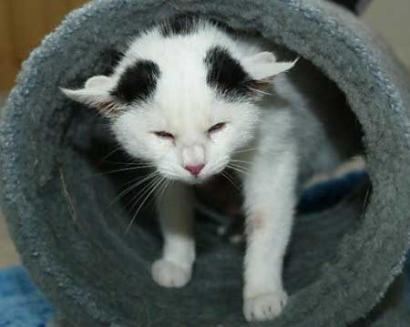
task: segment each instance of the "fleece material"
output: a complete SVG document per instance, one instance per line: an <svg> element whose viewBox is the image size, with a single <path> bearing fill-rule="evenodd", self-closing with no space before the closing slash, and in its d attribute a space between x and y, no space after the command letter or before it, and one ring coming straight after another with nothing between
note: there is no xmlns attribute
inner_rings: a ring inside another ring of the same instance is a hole
<svg viewBox="0 0 410 327"><path fill-rule="evenodd" d="M117 181L96 172L95 151L109 132L92 133L99 121L95 116L64 98L58 87L78 87L91 75L108 71L108 48L123 48L128 39L150 24L179 13L191 12L221 21L235 29L258 33L267 39L283 45L313 63L341 89L361 125L371 186L347 199L340 205L323 213L298 216L285 268L285 284L291 296L289 303L280 317L266 326L345 326L367 316L383 298L389 287L402 270L410 232L410 135L409 131L410 83L405 71L385 45L361 22L345 9L321 0L138 0L96 0L69 15L61 27L47 38L25 63L2 117L0 140L0 165L2 209L7 217L13 238L34 281L73 326L87 326L248 326L242 315L241 286L242 254L238 247L227 245L217 237L212 225L206 222L199 224L198 260L192 282L185 289L167 290L155 285L150 276L150 263L159 255L160 243L151 211L147 210L129 234L125 232L129 217L121 201L110 205ZM374 323L399 314L369 315Z"/></svg>

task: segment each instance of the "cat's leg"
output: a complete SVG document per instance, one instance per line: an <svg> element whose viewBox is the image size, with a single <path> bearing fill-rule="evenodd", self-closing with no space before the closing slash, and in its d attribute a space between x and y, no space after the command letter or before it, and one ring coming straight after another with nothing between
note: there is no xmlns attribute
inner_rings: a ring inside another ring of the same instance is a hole
<svg viewBox="0 0 410 327"><path fill-rule="evenodd" d="M283 260L288 242L290 237L295 205L295 183L297 171L297 160L294 147L290 147L270 158L256 157L252 167L248 175L245 179L244 189L245 197L245 206L247 213L246 229L247 245L244 263L244 315L248 321L256 321L273 319L280 314L287 301L287 296L282 283L282 272Z"/></svg>
<svg viewBox="0 0 410 327"><path fill-rule="evenodd" d="M164 194L157 198L157 205L161 228L164 241L162 257L153 263L152 268L152 276L155 282L164 287L182 287L186 285L191 278L193 264L195 257L195 247L193 235L193 201L192 190L187 186L177 182L170 184Z"/></svg>

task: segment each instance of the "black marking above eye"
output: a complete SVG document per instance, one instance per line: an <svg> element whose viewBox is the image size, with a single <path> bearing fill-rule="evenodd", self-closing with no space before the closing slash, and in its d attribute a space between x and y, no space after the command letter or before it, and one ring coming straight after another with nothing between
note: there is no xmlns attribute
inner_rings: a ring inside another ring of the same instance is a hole
<svg viewBox="0 0 410 327"><path fill-rule="evenodd" d="M250 95L250 91L246 83L252 80L250 76L245 71L240 62L232 57L227 49L225 49L219 46L216 46L208 50L205 61L208 70L207 79L207 83L223 95L229 98L242 98Z"/></svg>
<svg viewBox="0 0 410 327"><path fill-rule="evenodd" d="M157 80L160 75L160 70L157 64L149 60L139 60L133 65L128 67L122 75L115 89L110 93L121 102L130 103L137 101L146 101L154 92L157 84Z"/></svg>

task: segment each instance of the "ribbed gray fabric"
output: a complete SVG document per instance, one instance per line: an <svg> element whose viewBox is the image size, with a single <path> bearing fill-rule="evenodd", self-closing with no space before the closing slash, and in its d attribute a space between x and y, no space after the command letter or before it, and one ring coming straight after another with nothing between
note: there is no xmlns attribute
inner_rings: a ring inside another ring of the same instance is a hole
<svg viewBox="0 0 410 327"><path fill-rule="evenodd" d="M382 298L389 286L402 269L410 228L410 148L409 117L406 111L410 106L409 79L390 51L366 27L347 11L321 0L139 0L97 0L70 15L59 29L45 40L24 65L18 84L11 94L1 123L0 158L2 208L8 219L13 238L31 275L43 291L74 326L246 326L241 309L241 251L217 239L209 225L202 224L198 262L193 282L182 290L167 290L154 285L149 274L150 262L159 255L160 243L155 233L150 233L146 227L136 227L126 235L127 216L121 204L108 206L115 189L107 176L88 177L96 172L88 157L76 148L79 143L85 148L93 142L91 134L94 118L65 99L57 87L77 85L87 77L105 69L100 56L108 46L123 46L126 39L145 26L178 13L189 11L222 21L236 29L258 31L266 38L284 45L312 62L344 92L363 129L368 166L372 187L368 205L364 211L361 197L353 197L336 208L321 214L298 217L285 271L286 285L292 296L282 315L267 326L344 326L366 316ZM384 319L398 319L396 314L387 313Z"/></svg>

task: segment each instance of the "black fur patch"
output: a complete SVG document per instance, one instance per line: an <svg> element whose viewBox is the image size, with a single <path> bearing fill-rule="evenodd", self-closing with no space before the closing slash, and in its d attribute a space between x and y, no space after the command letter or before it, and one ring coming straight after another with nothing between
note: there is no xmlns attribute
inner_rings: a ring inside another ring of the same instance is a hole
<svg viewBox="0 0 410 327"><path fill-rule="evenodd" d="M157 84L157 80L160 75L160 70L157 64L149 60L140 60L126 70L121 77L115 89L111 94L122 102L129 103L136 101L146 101L152 94L155 90Z"/></svg>
<svg viewBox="0 0 410 327"><path fill-rule="evenodd" d="M174 17L174 18L170 19L163 24L160 28L161 34L165 37L169 37L175 35L185 35L195 32L199 19L196 15L181 14Z"/></svg>
<svg viewBox="0 0 410 327"><path fill-rule="evenodd" d="M231 56L228 50L218 46L208 50L205 60L208 70L207 79L207 83L218 90L221 94L230 98L237 98L247 97L251 94L247 83L252 81L251 77L247 74L239 62Z"/></svg>

